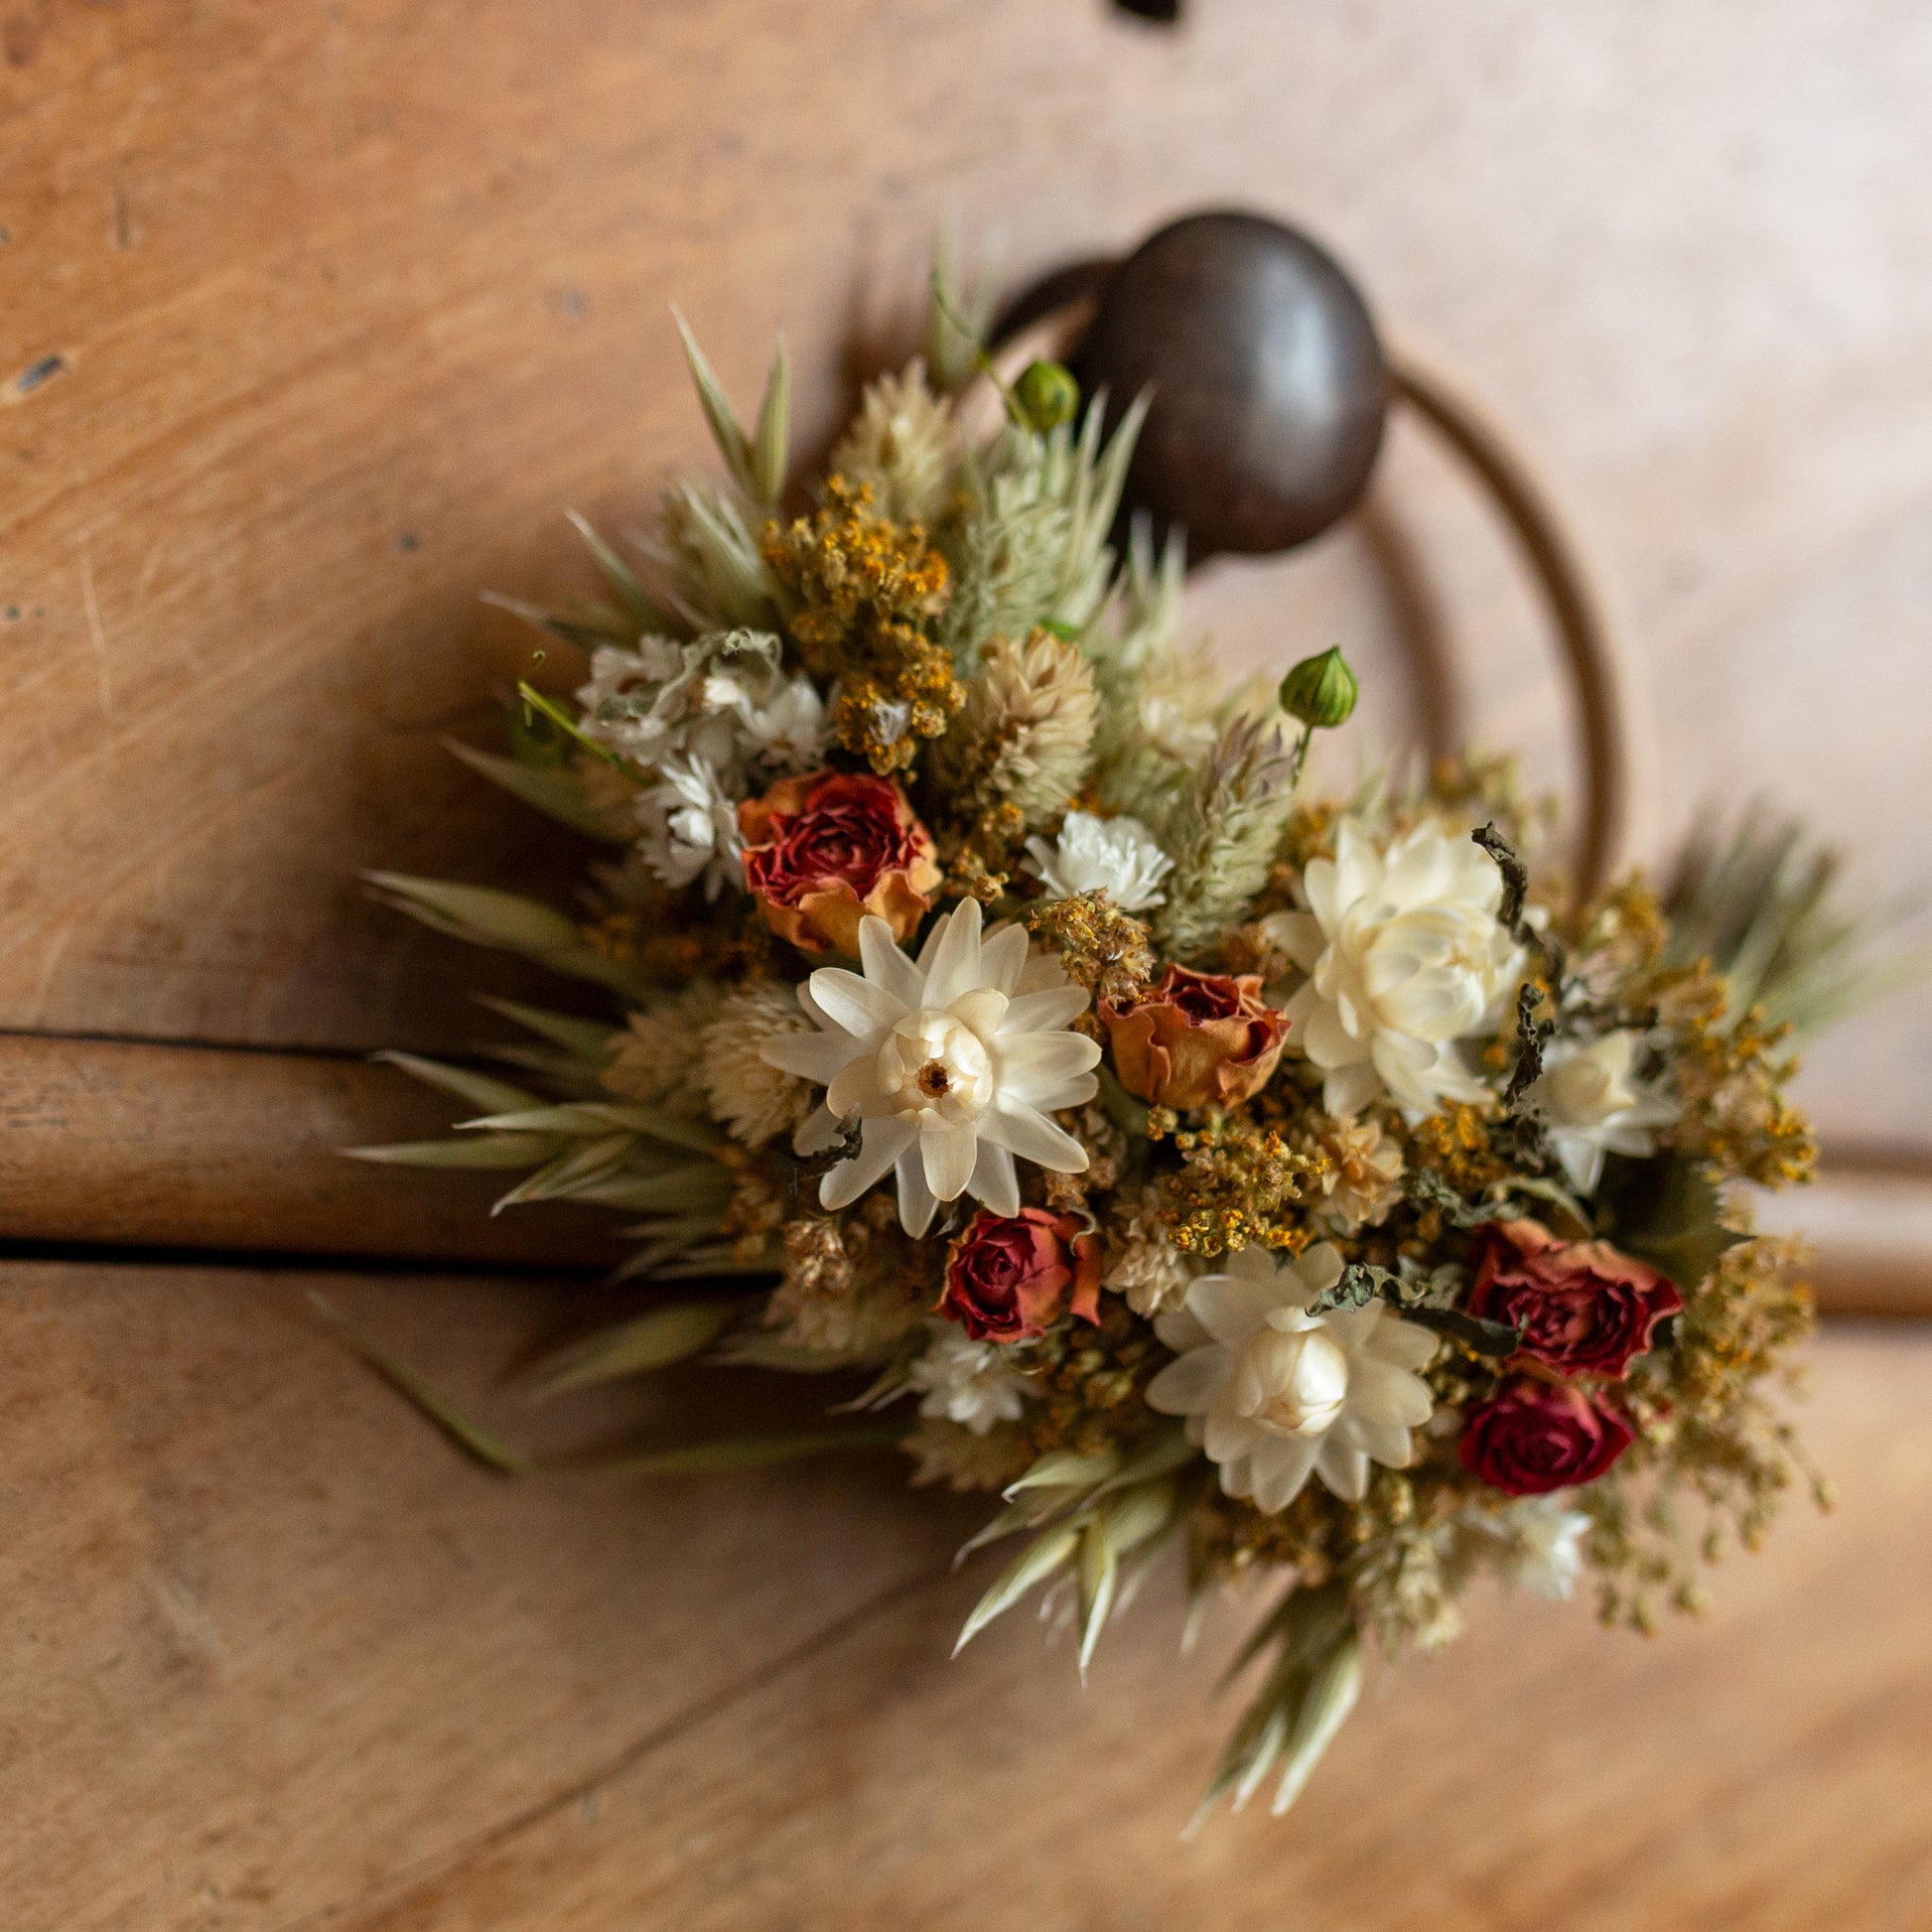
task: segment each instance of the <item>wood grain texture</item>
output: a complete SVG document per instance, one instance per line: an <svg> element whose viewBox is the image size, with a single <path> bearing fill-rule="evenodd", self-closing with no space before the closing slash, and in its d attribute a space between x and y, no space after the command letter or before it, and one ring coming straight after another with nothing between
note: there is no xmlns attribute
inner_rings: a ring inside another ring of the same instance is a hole
<svg viewBox="0 0 1932 1932"><path fill-rule="evenodd" d="M350 1161L346 1148L441 1137L468 1109L384 1066L317 1054L0 1035L0 1241L345 1256L608 1270L623 1257L620 1216L566 1203L533 1203L492 1218L488 1207L516 1175L409 1170Z"/></svg>
<svg viewBox="0 0 1932 1932"><path fill-rule="evenodd" d="M1748 35L1665 0L1316 10L1218 0L1163 34L1101 6L749 0L613 8L591 0L125 0L116 6L15 8L0 63L0 756L8 837L0 848L0 1025L46 1031L341 1047L452 1043L466 1029L446 988L466 974L514 981L368 906L353 881L362 865L538 880L556 844L440 753L440 733L489 734L490 697L527 658L528 639L473 602L481 585L540 598L581 585L560 507L632 521L661 474L702 454L665 306L681 300L732 385L755 383L775 325L789 334L805 445L823 437L870 345L899 339L940 216L1004 253L1013 275L1130 241L1182 207L1232 200L1289 212L1338 248L1388 314L1413 321L1484 381L1568 481L1627 588L1659 695L1666 830L1701 796L1775 788L1859 847L1875 888L1927 881L1917 774L1931 672L1918 640L1932 573L1932 206L1925 197L1932 21L1902 0L1757 9ZM1371 522L1280 566L1216 565L1196 602L1232 663L1277 663L1340 636L1374 677L1359 744L1396 746L1450 717L1562 773L1568 739L1546 636L1506 544L1461 483L1414 438L1395 437ZM1932 1008L1922 996L1863 1023L1819 1056L1809 1093L1830 1132L1923 1139L1917 1099L1932 1071ZM1417 623L1439 648L1432 683L1407 668ZM1853 650L1860 704L1841 702Z"/></svg>
<svg viewBox="0 0 1932 1932"><path fill-rule="evenodd" d="M542 1292L488 1284L43 1266L8 1269L3 1303L11 1397L0 1414L10 1642L0 1654L0 1881L9 1932L610 1932L617 1927L1074 1929L1310 1924L1501 1932L1919 1928L1932 1905L1932 1699L1922 1606L1932 1583L1932 1336L1846 1329L1817 1347L1807 1437L1844 1493L1830 1520L1795 1506L1764 1555L1719 1572L1713 1617L1647 1644L1598 1632L1583 1605L1478 1603L1468 1636L1443 1657L1381 1672L1302 1811L1282 1825L1249 1816L1176 1840L1227 1713L1206 1700L1237 1621L1223 1615L1200 1656L1176 1662L1174 1592L1158 1586L1106 1640L1088 1692L1026 1616L946 1661L956 1623L989 1572L947 1573L978 1506L906 1493L887 1458L688 1482L506 1485L476 1472L355 1364L306 1312L312 1286L526 1439L559 1431L488 1391L490 1375L557 1314ZM589 1419L672 1427L646 1396Z"/></svg>

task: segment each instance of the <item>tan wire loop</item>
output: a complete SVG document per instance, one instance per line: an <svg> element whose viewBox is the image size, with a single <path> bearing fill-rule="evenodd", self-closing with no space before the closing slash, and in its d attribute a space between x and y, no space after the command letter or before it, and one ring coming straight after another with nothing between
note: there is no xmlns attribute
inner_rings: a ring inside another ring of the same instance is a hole
<svg viewBox="0 0 1932 1932"><path fill-rule="evenodd" d="M1383 330L1383 346L1397 392L1459 456L1509 523L1542 590L1561 642L1575 703L1585 790L1577 828L1576 877L1586 897L1599 889L1641 849L1640 811L1647 795L1641 664L1580 526L1551 478L1468 381L1406 329ZM1087 295L1047 314L999 345L992 359L999 382L1010 384L1035 356L1068 359L1091 322L1098 301ZM1004 406L995 382L983 376L960 399L960 422L967 435L991 434Z"/></svg>

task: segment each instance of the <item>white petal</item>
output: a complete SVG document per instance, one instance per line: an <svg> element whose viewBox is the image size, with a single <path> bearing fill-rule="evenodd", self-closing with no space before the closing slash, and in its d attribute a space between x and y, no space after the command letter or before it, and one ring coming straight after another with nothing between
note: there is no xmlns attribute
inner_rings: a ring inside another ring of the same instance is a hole
<svg viewBox="0 0 1932 1932"><path fill-rule="evenodd" d="M1370 1059L1328 1070L1324 1083L1323 1107L1328 1114L1337 1119L1348 1119L1376 1097L1383 1090L1383 1080Z"/></svg>
<svg viewBox="0 0 1932 1932"><path fill-rule="evenodd" d="M820 968L810 977L814 1000L831 1022L856 1038L871 1039L905 1015L907 1004L867 979L842 968Z"/></svg>
<svg viewBox="0 0 1932 1932"><path fill-rule="evenodd" d="M1439 1345L1437 1336L1423 1326L1386 1315L1375 1328L1364 1351L1371 1356L1411 1371L1423 1368L1434 1358Z"/></svg>
<svg viewBox="0 0 1932 1932"><path fill-rule="evenodd" d="M1336 865L1330 861L1314 860L1305 868L1302 885L1303 893L1312 914L1326 933L1332 933L1338 928L1345 905L1339 891Z"/></svg>
<svg viewBox="0 0 1932 1932"><path fill-rule="evenodd" d="M1311 972L1328 942L1318 919L1308 913L1285 911L1270 916L1263 922L1269 937L1305 972Z"/></svg>
<svg viewBox="0 0 1932 1932"><path fill-rule="evenodd" d="M1014 1158L1010 1150L982 1138L978 1143L978 1154L968 1191L995 1214L1010 1217L1019 1215L1022 1205Z"/></svg>
<svg viewBox="0 0 1932 1932"><path fill-rule="evenodd" d="M1192 1349L1165 1367L1149 1382L1145 1395L1149 1406L1166 1415L1203 1414L1229 1375L1232 1359L1230 1349L1211 1345Z"/></svg>
<svg viewBox="0 0 1932 1932"><path fill-rule="evenodd" d="M1351 1363L1347 1397L1349 1410L1374 1423L1417 1429L1427 1422L1433 1407L1427 1385L1409 1371L1369 1355L1360 1355Z"/></svg>
<svg viewBox="0 0 1932 1932"><path fill-rule="evenodd" d="M946 1008L961 995L980 986L980 953L981 911L978 900L966 898L946 918L927 972L921 1004L928 1008Z"/></svg>
<svg viewBox="0 0 1932 1932"><path fill-rule="evenodd" d="M930 1226L937 1209L937 1201L926 1183L921 1144L916 1138L897 1155L896 1166L900 1223L904 1232L915 1239L923 1236Z"/></svg>
<svg viewBox="0 0 1932 1932"><path fill-rule="evenodd" d="M1266 1277L1226 1274L1202 1277L1192 1284L1187 1293L1186 1306L1218 1343L1231 1344L1244 1342L1264 1325L1267 1316L1285 1304L1284 1286L1272 1268Z"/></svg>
<svg viewBox="0 0 1932 1932"><path fill-rule="evenodd" d="M1011 997L1016 991L1027 962L1029 939L1025 928L1014 922L1005 922L983 933L981 951L981 980L984 985L995 988Z"/></svg>
<svg viewBox="0 0 1932 1932"><path fill-rule="evenodd" d="M828 1210L849 1205L876 1182L891 1169L901 1151L913 1143L916 1129L899 1120L878 1119L864 1122L858 1155L832 1169L820 1181L820 1202Z"/></svg>
<svg viewBox="0 0 1932 1932"><path fill-rule="evenodd" d="M841 1119L867 1113L879 1097L877 1056L862 1049L841 1070L826 1089L825 1106Z"/></svg>
<svg viewBox="0 0 1932 1932"><path fill-rule="evenodd" d="M1344 1269L1343 1257L1331 1242L1321 1242L1309 1247L1300 1257L1296 1265L1296 1272L1301 1280L1313 1295L1318 1295L1330 1288L1339 1280Z"/></svg>
<svg viewBox="0 0 1932 1932"><path fill-rule="evenodd" d="M942 1202L954 1200L965 1190L975 1170L977 1159L977 1138L972 1124L962 1122L926 1126L921 1130L919 1138L926 1181L936 1199Z"/></svg>
<svg viewBox="0 0 1932 1932"><path fill-rule="evenodd" d="M842 1123L827 1107L820 1105L795 1130L792 1141L793 1152L802 1157L808 1157L828 1150L838 1142L843 1131Z"/></svg>
<svg viewBox="0 0 1932 1932"><path fill-rule="evenodd" d="M1339 1005L1317 1004L1309 1011L1300 1041L1303 1052L1317 1066L1329 1069L1361 1061L1370 1054L1367 1045L1349 1034L1344 1025Z"/></svg>
<svg viewBox="0 0 1932 1932"><path fill-rule="evenodd" d="M1251 1496L1257 1508L1268 1514L1283 1509L1303 1488L1321 1449L1320 1440L1291 1436L1273 1438L1250 1454Z"/></svg>
<svg viewBox="0 0 1932 1932"><path fill-rule="evenodd" d="M948 1013L969 1028L984 1040L990 1041L998 1033L1006 1015L1009 1003L1006 995L993 987L979 987L955 997L947 1008Z"/></svg>
<svg viewBox="0 0 1932 1932"><path fill-rule="evenodd" d="M1217 1462L1228 1463L1246 1459L1260 1447L1274 1438L1263 1426L1225 1412L1209 1412L1205 1420L1203 1445L1208 1455Z"/></svg>
<svg viewBox="0 0 1932 1932"><path fill-rule="evenodd" d="M854 1057L865 1050L863 1043L842 1033L777 1034L760 1046L759 1057L773 1067L819 1084L829 1085Z"/></svg>
<svg viewBox="0 0 1932 1932"><path fill-rule="evenodd" d="M1346 1446L1332 1431L1322 1439L1314 1461L1315 1470L1332 1493L1345 1500L1360 1501L1365 1492L1368 1472L1368 1457L1362 1450Z"/></svg>
<svg viewBox="0 0 1932 1932"><path fill-rule="evenodd" d="M893 995L908 1008L917 1004L922 994L923 980L918 970L894 941L890 925L882 918L869 914L861 920L859 929L860 955L867 979Z"/></svg>
<svg viewBox="0 0 1932 1932"><path fill-rule="evenodd" d="M1003 1094L979 1123L980 1134L1010 1149L1014 1154L1052 1172L1075 1173L1085 1172L1089 1164L1088 1155L1080 1143L1024 1102L1011 1100Z"/></svg>
<svg viewBox="0 0 1932 1932"><path fill-rule="evenodd" d="M1001 1092L1041 1109L1067 1104L1054 1099L1052 1094L1070 1080L1090 1072L1102 1058L1099 1043L1081 1035L1062 1033L1035 1033L999 1041L996 1054Z"/></svg>
<svg viewBox="0 0 1932 1932"><path fill-rule="evenodd" d="M1031 1033L1059 1031L1086 1009L1089 997L1085 989L1070 984L1025 993L1013 999L1002 1023L1003 1032L1010 1035Z"/></svg>

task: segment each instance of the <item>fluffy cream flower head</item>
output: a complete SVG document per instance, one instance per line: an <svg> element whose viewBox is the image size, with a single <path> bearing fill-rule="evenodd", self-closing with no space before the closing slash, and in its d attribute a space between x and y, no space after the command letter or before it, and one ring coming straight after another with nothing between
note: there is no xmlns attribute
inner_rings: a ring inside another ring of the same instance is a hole
<svg viewBox="0 0 1932 1932"><path fill-rule="evenodd" d="M1342 1275L1341 1255L1323 1242L1294 1262L1251 1247L1234 1256L1223 1274L1201 1277L1189 1287L1183 1308L1160 1316L1156 1331L1179 1355L1150 1383L1146 1399L1155 1410L1188 1417L1188 1434L1220 1467L1221 1488L1269 1513L1285 1508L1314 1472L1334 1494L1355 1501L1364 1495L1370 1459L1401 1468L1411 1459L1410 1431L1428 1421L1433 1401L1418 1373L1435 1354L1435 1336L1374 1302L1364 1309L1309 1313L1310 1304Z"/></svg>
<svg viewBox="0 0 1932 1932"><path fill-rule="evenodd" d="M935 922L915 961L900 953L885 920L869 916L859 925L863 975L840 968L819 968L797 995L820 1031L769 1039L761 1051L770 1065L827 1086L826 1103L799 1128L793 1145L803 1155L835 1146L845 1122L860 1123L860 1150L823 1176L819 1200L828 1209L844 1207L896 1168L901 1224L915 1238L928 1229L939 1204L969 1192L1001 1216L1020 1213L1016 1156L1057 1173L1081 1173L1089 1165L1085 1149L1045 1116L1094 1097L1099 1045L1065 1030L1089 1000L1017 926L999 926L982 941L980 905L970 898Z"/></svg>
<svg viewBox="0 0 1932 1932"><path fill-rule="evenodd" d="M1291 1044L1325 1072L1324 1105L1332 1116L1349 1116L1384 1092L1413 1113L1430 1112L1446 1098L1472 1102L1485 1091L1464 1062L1455 1042L1496 1030L1522 974L1522 952L1498 919L1503 880L1494 862L1470 841L1426 822L1380 851L1359 821L1345 817L1338 825L1336 858L1311 862L1303 877L1307 912L1276 913L1265 922L1269 934L1310 977L1287 1004Z"/></svg>

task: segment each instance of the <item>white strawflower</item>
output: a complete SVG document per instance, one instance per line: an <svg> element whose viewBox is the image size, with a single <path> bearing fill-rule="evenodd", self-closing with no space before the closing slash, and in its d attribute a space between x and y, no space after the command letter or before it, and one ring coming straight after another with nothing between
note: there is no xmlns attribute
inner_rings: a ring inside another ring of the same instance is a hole
<svg viewBox="0 0 1932 1932"><path fill-rule="evenodd" d="M1528 1090L1527 1098L1541 1113L1552 1144L1574 1188L1587 1195L1597 1186L1608 1152L1643 1158L1655 1151L1652 1129L1678 1119L1680 1106L1636 1080L1631 1070L1642 1036L1628 1030L1608 1033L1588 1042L1558 1038L1545 1045L1543 1073Z"/></svg>
<svg viewBox="0 0 1932 1932"><path fill-rule="evenodd" d="M909 1386L922 1393L919 1415L961 1425L976 1435L985 1435L996 1423L1019 1418L1028 1384L1008 1363L999 1344L970 1339L959 1326L947 1321L930 1321L928 1345L907 1371Z"/></svg>
<svg viewBox="0 0 1932 1932"><path fill-rule="evenodd" d="M1047 886L1047 897L1066 897L1097 890L1105 891L1120 909L1133 913L1165 903L1166 895L1158 888L1173 864L1142 821L1127 814L1106 818L1076 810L1067 813L1055 843L1036 836L1027 841L1034 869Z"/></svg>
<svg viewBox="0 0 1932 1932"><path fill-rule="evenodd" d="M811 1024L800 1009L794 986L778 980L751 983L722 1002L708 1001L700 1032L702 1079L710 1113L742 1143L756 1148L796 1127L813 1109L809 1084L771 1065L761 1054L765 1043L778 1036L811 1032Z"/></svg>
<svg viewBox="0 0 1932 1932"><path fill-rule="evenodd" d="M1269 936L1310 976L1289 1001L1290 1044L1325 1071L1324 1106L1332 1116L1349 1116L1384 1092L1414 1115L1433 1111L1443 1099L1476 1101L1486 1091L1461 1057L1457 1041L1496 1031L1522 974L1522 952L1498 919L1503 880L1495 863L1474 843L1427 822L1380 850L1361 822L1347 817L1338 824L1336 858L1309 863L1301 886L1308 911L1273 913L1264 923Z"/></svg>
<svg viewBox="0 0 1932 1932"><path fill-rule="evenodd" d="M1332 1245L1322 1242L1294 1262L1253 1247L1232 1256L1224 1273L1195 1280L1181 1308L1158 1317L1157 1332L1180 1357L1157 1374L1147 1391L1148 1404L1164 1413L1187 1416L1188 1435L1219 1465L1222 1490L1271 1513L1286 1507L1314 1472L1334 1495L1356 1501L1364 1495L1370 1459L1399 1468L1411 1459L1410 1431L1429 1421L1431 1394L1417 1373L1435 1354L1435 1336L1391 1313L1379 1299L1360 1309L1310 1314L1308 1306L1342 1275L1342 1258Z"/></svg>
<svg viewBox="0 0 1932 1932"><path fill-rule="evenodd" d="M819 1200L828 1210L846 1206L896 1167L900 1223L915 1238L928 1229L939 1204L969 1192L999 1215L1020 1213L1016 1156L1057 1173L1082 1173L1089 1166L1085 1148L1046 1117L1050 1111L1083 1104L1097 1091L1098 1043L1065 1028L1088 1004L1085 990L1068 984L1052 960L1032 950L1025 929L1007 924L982 937L980 903L970 898L935 921L915 962L899 951L885 920L869 915L859 925L862 973L821 967L799 991L799 1001L821 1031L768 1040L762 1050L770 1065L827 1086L826 1103L798 1129L793 1146L803 1155L835 1146L845 1122L860 1122L860 1150L822 1177Z"/></svg>

